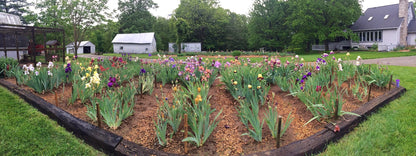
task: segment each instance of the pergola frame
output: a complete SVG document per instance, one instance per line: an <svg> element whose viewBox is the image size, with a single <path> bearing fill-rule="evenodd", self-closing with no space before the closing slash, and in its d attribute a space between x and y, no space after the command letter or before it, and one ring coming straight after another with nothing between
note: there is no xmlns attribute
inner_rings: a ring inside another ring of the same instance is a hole
<svg viewBox="0 0 416 156"><path fill-rule="evenodd" d="M19 51L23 50L32 51L31 55L32 62L36 64L36 41L35 34L43 34L44 41L45 40L46 40L46 34L49 33L61 33L62 35L62 41L63 43L61 44L62 48L59 48L55 46L54 48L47 48L46 43L46 41L43 42L44 48L38 49L39 50L44 50L45 52L45 61L49 61L46 58L47 50L56 50L54 51L62 50L62 60L65 64L65 33L64 29L56 28L43 27L27 26L20 25L4 24L0 24L0 34L4 34L3 38L1 39L0 40L1 41L5 42L6 41L6 37L8 34L13 35L16 43L16 49L7 49L8 46L5 43L2 50L1 48L0 50L4 51L6 59L7 57L7 51L15 51L17 54L17 60L20 61L20 58ZM28 44L30 45L26 48L20 48L19 50L18 40L17 36L23 34L31 34L29 35L28 35L30 40L32 40L33 44Z"/></svg>

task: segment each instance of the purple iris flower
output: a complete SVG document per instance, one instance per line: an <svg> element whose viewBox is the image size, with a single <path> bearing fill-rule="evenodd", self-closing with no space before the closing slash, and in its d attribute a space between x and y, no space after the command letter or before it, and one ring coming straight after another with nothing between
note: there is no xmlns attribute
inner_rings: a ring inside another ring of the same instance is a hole
<svg viewBox="0 0 416 156"><path fill-rule="evenodd" d="M146 73L146 71L143 67L140 72L142 74Z"/></svg>
<svg viewBox="0 0 416 156"><path fill-rule="evenodd" d="M318 66L316 66L316 70L318 70L319 72L320 68L319 66Z"/></svg>
<svg viewBox="0 0 416 156"><path fill-rule="evenodd" d="M318 63L322 61L321 57L320 59L319 57L316 62L318 62Z"/></svg>
<svg viewBox="0 0 416 156"><path fill-rule="evenodd" d="M326 61L324 60L322 60L323 64L326 64Z"/></svg>
<svg viewBox="0 0 416 156"><path fill-rule="evenodd" d="M400 87L400 80L398 79L396 79L396 86L397 88Z"/></svg>
<svg viewBox="0 0 416 156"><path fill-rule="evenodd" d="M176 66L176 64L174 64L173 63L172 68L175 68Z"/></svg>
<svg viewBox="0 0 416 156"><path fill-rule="evenodd" d="M307 79L307 75L303 75L302 80Z"/></svg>
<svg viewBox="0 0 416 156"><path fill-rule="evenodd" d="M107 85L109 86L107 87L112 87L113 85L112 81L111 83L110 81Z"/></svg>
<svg viewBox="0 0 416 156"><path fill-rule="evenodd" d="M299 82L299 78L297 78L296 81L296 83Z"/></svg>
<svg viewBox="0 0 416 156"><path fill-rule="evenodd" d="M304 89L302 85L300 88L302 91Z"/></svg>
<svg viewBox="0 0 416 156"><path fill-rule="evenodd" d="M72 71L71 66L71 65L72 64L68 63L66 68L65 69L65 73L68 73Z"/></svg>
<svg viewBox="0 0 416 156"><path fill-rule="evenodd" d="M216 68L220 68L221 64L220 62L216 61L214 65Z"/></svg>
<svg viewBox="0 0 416 156"><path fill-rule="evenodd" d="M300 79L300 84L303 84L304 82L303 78L301 81Z"/></svg>
<svg viewBox="0 0 416 156"><path fill-rule="evenodd" d="M304 64L302 63L301 62L300 67L303 67Z"/></svg>
<svg viewBox="0 0 416 156"><path fill-rule="evenodd" d="M147 55L150 57L153 55L150 53Z"/></svg>
<svg viewBox="0 0 416 156"><path fill-rule="evenodd" d="M311 76L311 72L308 72L307 75L309 78Z"/></svg>

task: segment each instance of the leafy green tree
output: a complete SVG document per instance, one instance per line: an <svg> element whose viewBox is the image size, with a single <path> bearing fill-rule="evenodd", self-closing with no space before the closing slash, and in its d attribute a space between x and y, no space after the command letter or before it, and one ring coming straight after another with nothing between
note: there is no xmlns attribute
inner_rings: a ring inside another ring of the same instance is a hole
<svg viewBox="0 0 416 156"><path fill-rule="evenodd" d="M31 4L26 1L28 0L0 0L0 12L3 12L19 16L23 22L23 23L27 23L26 19L22 17L26 13L32 14L31 13L30 11L26 9Z"/></svg>
<svg viewBox="0 0 416 156"><path fill-rule="evenodd" d="M101 24L94 27L89 33L87 37L87 39L96 45L96 52L101 53L113 52L113 46L111 42L117 34L120 28L120 24L118 22L110 21L112 20L107 20L105 24Z"/></svg>
<svg viewBox="0 0 416 156"><path fill-rule="evenodd" d="M244 15L240 15L233 12L229 12L229 21L225 28L226 30L225 39L224 37L225 43L225 48L229 50L247 50L248 48L248 18Z"/></svg>
<svg viewBox="0 0 416 156"><path fill-rule="evenodd" d="M94 24L98 24L102 22L105 18L104 12L108 9L106 5L109 0L63 0L64 20L68 22L72 28L72 33L73 31L72 38L74 43L75 55L77 57L77 51L81 41L85 38L86 32L92 28Z"/></svg>
<svg viewBox="0 0 416 156"><path fill-rule="evenodd" d="M218 0L181 0L179 7L175 11L175 17L184 19L188 24L189 28L189 32L187 36L183 41L190 42L201 42L203 50L217 50L225 48L225 44L224 40L226 32L224 28L225 28L229 21L229 17L226 10L218 7Z"/></svg>
<svg viewBox="0 0 416 156"><path fill-rule="evenodd" d="M168 46L169 42L176 42L176 28L174 24L174 22L175 22L173 18L171 19L170 20L162 17L158 17L156 20L156 21L153 26L153 30L155 33L156 42L158 43L157 45L157 49L161 51L168 51Z"/></svg>
<svg viewBox="0 0 416 156"><path fill-rule="evenodd" d="M328 50L328 45L330 41L332 41L338 37L350 38L353 34L351 31L346 31L351 24L356 21L361 14L361 8L359 0L291 0L290 3L291 14L287 21L290 27L293 29L292 44L301 48L307 51L311 49L311 45L317 41L325 44L325 49Z"/></svg>
<svg viewBox="0 0 416 156"><path fill-rule="evenodd" d="M189 25L188 25L187 21L181 18L178 18L175 24L176 28L177 28L176 35L177 38L176 42L178 53L181 53L182 49L181 44L184 40L188 34L189 29Z"/></svg>
<svg viewBox="0 0 416 156"><path fill-rule="evenodd" d="M156 8L158 7L156 3L155 3L151 0L119 0L119 4L118 2L119 7L118 8L121 13L119 16L120 30L120 32L125 33L134 33L147 32L152 31L153 25L156 21L156 18L147 10L151 8Z"/></svg>
<svg viewBox="0 0 416 156"><path fill-rule="evenodd" d="M276 50L281 51L287 47L290 43L291 29L285 23L287 19L290 14L289 8L289 4L287 1L279 0L256 0L253 5L253 9L250 13L251 18L250 19L248 27L249 33L249 37L248 41L251 49L258 49L263 47L267 50Z"/></svg>

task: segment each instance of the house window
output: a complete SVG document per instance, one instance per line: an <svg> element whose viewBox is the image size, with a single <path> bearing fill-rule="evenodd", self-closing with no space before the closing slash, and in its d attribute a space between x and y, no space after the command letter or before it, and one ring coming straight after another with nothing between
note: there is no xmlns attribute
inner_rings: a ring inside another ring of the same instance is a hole
<svg viewBox="0 0 416 156"><path fill-rule="evenodd" d="M123 50L123 46L120 46L120 50Z"/></svg>
<svg viewBox="0 0 416 156"><path fill-rule="evenodd" d="M382 31L366 31L364 32L358 32L357 34L359 38L359 41L362 42L381 42L382 40Z"/></svg>

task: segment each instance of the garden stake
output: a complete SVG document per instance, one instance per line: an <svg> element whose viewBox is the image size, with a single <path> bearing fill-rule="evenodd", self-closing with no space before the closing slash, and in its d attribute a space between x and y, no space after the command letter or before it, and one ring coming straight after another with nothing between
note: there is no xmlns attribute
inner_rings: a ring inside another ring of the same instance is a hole
<svg viewBox="0 0 416 156"><path fill-rule="evenodd" d="M389 85L389 92L391 90L391 86L393 77L393 75L391 75L390 81L388 85Z"/></svg>
<svg viewBox="0 0 416 156"><path fill-rule="evenodd" d="M185 130L185 136L183 137L187 138L188 136L188 121L187 123L188 119L188 115L186 114L184 114L184 120L185 124L184 122L185 126L184 124ZM185 153L188 153L188 150L187 146L188 142L184 142L184 149Z"/></svg>
<svg viewBox="0 0 416 156"><path fill-rule="evenodd" d="M156 87L157 86L156 83L156 73L154 76L154 86Z"/></svg>
<svg viewBox="0 0 416 156"><path fill-rule="evenodd" d="M368 98L368 103L370 101L371 93L372 86L371 83L369 87Z"/></svg>
<svg viewBox="0 0 416 156"><path fill-rule="evenodd" d="M338 111L339 107L338 109L339 100L337 99L336 98L335 107L335 112L334 116L336 120L338 117Z"/></svg>
<svg viewBox="0 0 416 156"><path fill-rule="evenodd" d="M100 113L100 109L99 104L97 101L96 106L97 107L96 114L98 123L98 127L101 128L101 124Z"/></svg>
<svg viewBox="0 0 416 156"><path fill-rule="evenodd" d="M276 136L277 140L276 139L277 143L276 147L279 148L280 146L280 140L281 126L282 118L280 115L278 118L278 127L277 138Z"/></svg>
<svg viewBox="0 0 416 156"><path fill-rule="evenodd" d="M55 94L55 105L58 106L58 96L56 91Z"/></svg>

